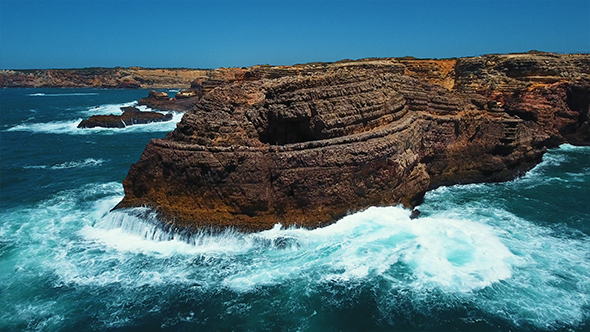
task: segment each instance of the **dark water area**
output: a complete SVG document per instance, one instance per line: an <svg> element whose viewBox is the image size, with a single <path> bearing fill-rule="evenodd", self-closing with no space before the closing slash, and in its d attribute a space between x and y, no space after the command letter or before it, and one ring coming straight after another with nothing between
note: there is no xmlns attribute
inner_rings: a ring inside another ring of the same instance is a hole
<svg viewBox="0 0 590 332"><path fill-rule="evenodd" d="M5 331L162 331L590 331L590 147L563 145L546 153L542 163L522 177L506 183L465 185L440 188L426 194L421 219L409 220L410 211L399 207L375 207L346 217L331 226L315 230L275 228L255 234L242 234L229 231L215 235L198 234L188 239L162 231L147 210L135 209L122 212L109 212L123 196L122 184L130 165L138 160L149 139L163 137L173 129L183 114L175 114L171 122L132 126L120 129L77 129L80 120L95 114L121 114L119 107L133 105L148 92L144 90L58 89L0 89L0 330Z"/></svg>
<svg viewBox="0 0 590 332"><path fill-rule="evenodd" d="M0 155L2 159L2 188L0 199L2 208L25 202L35 202L61 190L79 187L86 183L115 181L122 182L130 165L138 160L146 144L152 138L164 137L166 132L175 128L175 123L156 124L118 129L80 129L76 128L80 121L93 115L104 114L122 114L120 107L133 105L138 99L147 96L148 90L56 89L0 89L0 114L1 138ZM176 114L176 122L182 115Z"/></svg>

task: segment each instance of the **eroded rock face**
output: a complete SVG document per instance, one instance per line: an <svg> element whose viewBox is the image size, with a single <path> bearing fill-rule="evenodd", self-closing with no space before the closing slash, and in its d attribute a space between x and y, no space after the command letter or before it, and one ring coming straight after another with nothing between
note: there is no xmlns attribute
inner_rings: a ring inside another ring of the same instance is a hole
<svg viewBox="0 0 590 332"><path fill-rule="evenodd" d="M265 74L256 80L245 80L219 86L209 91L166 138L153 140L147 146L139 162L133 165L124 183L125 197L118 207L149 206L157 210L165 221L177 226L222 228L231 227L246 231L266 230L276 224L316 227L329 224L346 214L374 205L402 204L412 206L418 204L426 191L441 185L476 182L508 180L529 169L539 162L547 147L559 142L588 142L587 123L589 86L584 77L566 77L554 82L523 84L512 90L497 90L485 80L474 80L484 90L467 92L466 68L460 60L456 64L459 78L450 91L448 84L432 84L415 74L410 77L403 65L394 61L356 62L293 69L291 73L271 79ZM539 115L531 118L518 111L518 105ZM468 60L477 63L484 60L475 58ZM512 95L510 100L497 97Z"/></svg>
<svg viewBox="0 0 590 332"><path fill-rule="evenodd" d="M456 90L465 93L475 93L497 102L496 106L499 111L526 121L534 122L550 135L553 141L550 147L567 141L574 144L588 144L589 133L588 124L588 112L590 101L590 56L574 54L561 55L539 52L530 52L525 54L490 55L474 58L459 59L456 68Z"/></svg>

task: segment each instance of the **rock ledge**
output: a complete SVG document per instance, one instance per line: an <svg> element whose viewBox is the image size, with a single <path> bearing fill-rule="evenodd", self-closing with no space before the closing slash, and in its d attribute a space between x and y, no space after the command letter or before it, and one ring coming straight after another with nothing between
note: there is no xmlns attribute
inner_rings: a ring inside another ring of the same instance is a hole
<svg viewBox="0 0 590 332"><path fill-rule="evenodd" d="M327 225L347 214L375 205L403 204L411 208L420 203L425 192L441 185L509 180L530 169L540 161L547 148L565 142L589 144L588 111L590 100L590 55L523 54L519 55L497 55L455 60L438 64L434 59L424 64L392 59L301 65L264 72L265 68L259 68L246 78L218 85L207 91L166 138L153 140L147 146L139 162L132 166L124 182L125 196L117 208L144 206L153 207L168 224L181 227L221 229L231 227L244 231L257 231L270 228L277 223L313 228Z"/></svg>

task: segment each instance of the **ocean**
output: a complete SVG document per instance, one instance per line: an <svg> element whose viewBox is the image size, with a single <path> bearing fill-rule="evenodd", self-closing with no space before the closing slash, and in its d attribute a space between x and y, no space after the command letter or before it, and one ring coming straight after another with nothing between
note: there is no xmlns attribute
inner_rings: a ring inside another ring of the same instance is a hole
<svg viewBox="0 0 590 332"><path fill-rule="evenodd" d="M1 89L0 102L0 331L479 331L590 331L590 148L565 145L549 150L540 164L520 178L504 183L460 185L439 188L426 194L419 219L409 220L410 211L399 206L375 207L349 215L329 227L312 230L276 227L259 233L245 234L229 231L218 234L195 234L190 237L163 232L154 216L144 209L109 212L123 197L122 183L131 164L138 160L146 144L174 129L183 114L175 113L172 121L117 129L76 129L80 120L95 114L121 113L120 109L147 95L148 90L54 89Z"/></svg>

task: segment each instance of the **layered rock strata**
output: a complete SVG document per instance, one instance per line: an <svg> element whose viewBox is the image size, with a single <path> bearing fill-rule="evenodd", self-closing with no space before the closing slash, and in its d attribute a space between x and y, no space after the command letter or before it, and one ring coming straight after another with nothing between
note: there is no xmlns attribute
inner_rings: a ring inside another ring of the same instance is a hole
<svg viewBox="0 0 590 332"><path fill-rule="evenodd" d="M96 88L184 88L190 86L190 82L197 76L206 75L207 70L189 69L151 69L136 67L128 68L94 68L72 69L26 70L0 70L0 87L11 87L48 88L52 87L83 88L89 87Z"/></svg>
<svg viewBox="0 0 590 332"><path fill-rule="evenodd" d="M393 59L302 65L271 74L259 68L247 79L239 80L210 89L167 137L150 141L138 163L132 166L124 182L125 196L118 208L144 206L153 207L168 224L192 228L221 228L232 227L245 231L256 231L270 228L277 223L314 228L329 224L348 213L376 205L402 204L412 206L418 204L426 191L441 185L508 180L529 169L539 162L547 147L563 142L588 143L589 68L587 55L567 56L529 54L522 57L498 56L505 71L483 71L489 67L487 57L457 60L452 71L445 65L409 66ZM538 79L546 66L557 68L558 80ZM545 62L548 56L561 60Z"/></svg>

